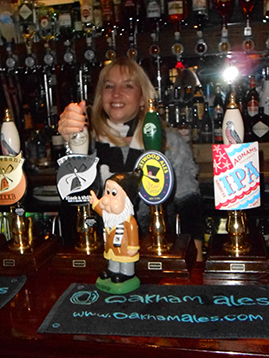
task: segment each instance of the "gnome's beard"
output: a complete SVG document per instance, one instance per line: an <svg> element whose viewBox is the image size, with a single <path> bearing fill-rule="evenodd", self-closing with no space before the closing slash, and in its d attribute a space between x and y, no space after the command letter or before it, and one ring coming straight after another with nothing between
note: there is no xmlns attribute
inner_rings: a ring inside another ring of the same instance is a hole
<svg viewBox="0 0 269 358"><path fill-rule="evenodd" d="M104 209L102 215L105 227L111 228L118 225L119 224L123 223L129 216L134 215L133 205L128 197L129 196L126 196L125 207L123 211L119 214L108 213Z"/></svg>

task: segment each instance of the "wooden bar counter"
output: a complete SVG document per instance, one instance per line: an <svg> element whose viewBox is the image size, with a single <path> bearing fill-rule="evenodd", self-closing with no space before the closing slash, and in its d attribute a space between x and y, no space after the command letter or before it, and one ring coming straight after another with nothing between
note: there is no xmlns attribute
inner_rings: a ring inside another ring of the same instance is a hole
<svg viewBox="0 0 269 358"><path fill-rule="evenodd" d="M227 355L235 357L269 357L269 339L183 339L177 338L143 337L111 336L56 334L38 334L37 330L55 303L64 291L68 288L71 283L94 283L97 276L88 274L60 274L51 269L51 262L47 262L37 273L27 276L26 284L13 299L0 310L0 356L6 358L13 357L36 358L40 357L49 358L63 357L67 358L104 357L184 357L223 357ZM203 263L195 263L189 279L173 279L172 281L156 278L159 284L196 285L203 285ZM148 283L145 278L142 283Z"/></svg>

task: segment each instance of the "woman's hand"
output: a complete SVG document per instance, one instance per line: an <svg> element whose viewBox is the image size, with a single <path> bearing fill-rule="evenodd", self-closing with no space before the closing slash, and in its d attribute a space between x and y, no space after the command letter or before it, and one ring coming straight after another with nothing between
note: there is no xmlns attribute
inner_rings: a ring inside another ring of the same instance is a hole
<svg viewBox="0 0 269 358"><path fill-rule="evenodd" d="M85 126L85 121L86 105L85 101L82 101L78 104L74 103L70 103L64 110L62 114L60 115L60 119L58 123L58 130L60 134L61 134L65 141L69 141L69 137L71 133L77 133L83 131L83 127Z"/></svg>

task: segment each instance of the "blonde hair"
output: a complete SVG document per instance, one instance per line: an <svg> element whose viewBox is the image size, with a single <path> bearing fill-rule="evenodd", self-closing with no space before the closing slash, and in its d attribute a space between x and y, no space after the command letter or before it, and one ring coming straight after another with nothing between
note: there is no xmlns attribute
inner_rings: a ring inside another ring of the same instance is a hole
<svg viewBox="0 0 269 358"><path fill-rule="evenodd" d="M121 71L128 71L131 78L140 88L143 101L146 105L140 108L137 118L137 129L140 129L138 138L141 144L143 143L142 138L142 129L144 118L148 108L148 100L151 98L156 98L156 92L151 82L142 67L128 57L118 57L109 64L104 67L100 73L95 92L95 96L92 108L91 117L91 122L96 138L100 136L104 136L112 143L121 147L126 146L126 142L117 131L112 129L107 122L107 115L103 108L102 101L102 93L107 76L110 70L115 66L119 66Z"/></svg>

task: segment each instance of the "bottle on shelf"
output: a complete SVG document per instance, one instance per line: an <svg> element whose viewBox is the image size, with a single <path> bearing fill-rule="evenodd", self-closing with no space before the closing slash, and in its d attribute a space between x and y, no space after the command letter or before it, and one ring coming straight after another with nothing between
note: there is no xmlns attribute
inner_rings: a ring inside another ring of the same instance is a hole
<svg viewBox="0 0 269 358"><path fill-rule="evenodd" d="M201 139L202 143L211 143L213 142L212 137L213 133L212 122L209 113L208 104L206 101L204 104L204 114L202 119L201 128Z"/></svg>
<svg viewBox="0 0 269 358"><path fill-rule="evenodd" d="M251 127L252 131L251 130L252 134L251 140L253 141L264 142L268 142L269 140L269 116L265 116L263 107L259 107L259 112L256 116L252 117Z"/></svg>
<svg viewBox="0 0 269 358"><path fill-rule="evenodd" d="M177 128L177 131L180 133L187 143L190 143L191 141L191 128L186 119L186 115L183 111L180 116L179 121Z"/></svg>
<svg viewBox="0 0 269 358"><path fill-rule="evenodd" d="M218 144L222 144L223 142L222 130L223 120L223 113L219 112L218 111L217 117L214 121L214 143Z"/></svg>
<svg viewBox="0 0 269 358"><path fill-rule="evenodd" d="M99 0L93 0L93 19L95 36L101 36L103 28L102 10L101 1Z"/></svg>
<svg viewBox="0 0 269 358"><path fill-rule="evenodd" d="M216 120L218 116L219 113L223 115L224 111L224 105L220 88L220 85L217 84L216 87L216 92L214 97L213 108L213 118Z"/></svg>
<svg viewBox="0 0 269 358"><path fill-rule="evenodd" d="M82 25L84 33L86 33L88 29L91 30L94 25L94 19L93 4L93 0L81 0L80 7L80 12Z"/></svg>
<svg viewBox="0 0 269 358"><path fill-rule="evenodd" d="M7 107L7 109L5 109L5 114L1 128L1 141L0 139L1 144L2 154L8 156L16 156L20 151L21 146L19 133L10 111Z"/></svg>
<svg viewBox="0 0 269 358"><path fill-rule="evenodd" d="M196 27L199 25L203 25L206 20L208 20L209 16L209 12L208 1L206 0L192 0L192 11L194 15L196 22Z"/></svg>
<svg viewBox="0 0 269 358"><path fill-rule="evenodd" d="M68 40L69 41L71 40L73 36L72 15L72 9L71 5L66 4L64 5L59 6L58 19L58 34L57 36L58 40L62 41L64 42Z"/></svg>
<svg viewBox="0 0 269 358"><path fill-rule="evenodd" d="M186 10L185 1L183 0L168 0L167 7L168 18L169 22L173 24L174 26L174 31L179 33L181 25L181 21L186 18L185 12Z"/></svg>
<svg viewBox="0 0 269 358"><path fill-rule="evenodd" d="M264 108L264 114L267 116L269 116L269 67L268 65L265 69L265 76L262 91L259 102L259 106Z"/></svg>
<svg viewBox="0 0 269 358"><path fill-rule="evenodd" d="M203 94L202 90L202 86L198 85L195 87L195 91L193 97L193 105L197 105L198 115L199 120L201 120L203 119L204 111L204 105L205 103Z"/></svg>
<svg viewBox="0 0 269 358"><path fill-rule="evenodd" d="M156 35L156 40L159 41L160 22L161 16L161 5L160 0L147 0L146 3L146 14L147 18L146 20L147 24L147 28L149 32L157 34Z"/></svg>
<svg viewBox="0 0 269 358"><path fill-rule="evenodd" d="M215 223L213 217L207 217L206 220L206 226L204 234L203 247L203 251L206 253L214 235L216 234L216 228Z"/></svg>
<svg viewBox="0 0 269 358"><path fill-rule="evenodd" d="M263 0L263 22L265 22L266 23L269 19L269 0Z"/></svg>
<svg viewBox="0 0 269 358"><path fill-rule="evenodd" d="M256 89L255 75L251 75L249 86L249 90L246 95L246 103L247 113L249 117L253 117L258 114L259 102L259 95Z"/></svg>
<svg viewBox="0 0 269 358"><path fill-rule="evenodd" d="M191 138L191 142L195 144L200 143L200 122L198 116L198 110L196 105L193 106L192 121Z"/></svg>

